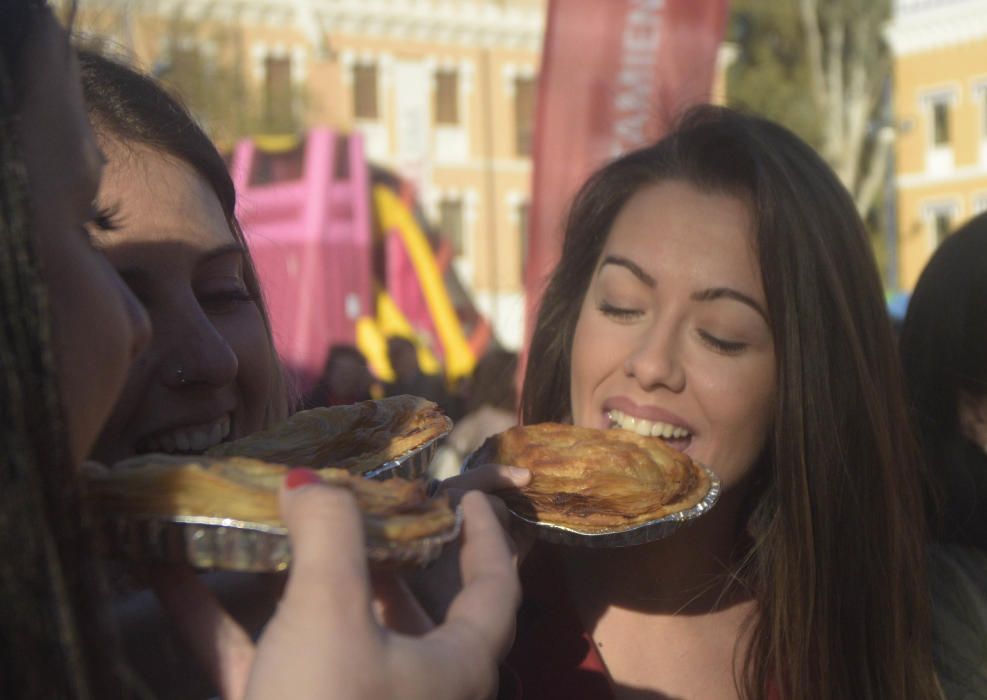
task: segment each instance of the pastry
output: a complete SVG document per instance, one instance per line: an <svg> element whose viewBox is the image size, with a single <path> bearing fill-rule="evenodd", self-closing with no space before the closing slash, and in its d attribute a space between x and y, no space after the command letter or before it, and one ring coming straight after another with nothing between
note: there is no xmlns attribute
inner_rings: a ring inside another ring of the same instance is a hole
<svg viewBox="0 0 987 700"><path fill-rule="evenodd" d="M122 462L112 470L82 471L86 493L100 531L99 544L107 555L125 560L182 563L201 569L221 569L250 572L282 571L291 564L291 547L278 510L278 490L287 467L245 458L218 458L150 455ZM438 557L443 545L459 536L459 520L445 497L427 498L423 482L395 478L385 481L372 481L343 470L325 469L318 473L329 484L351 490L363 515L366 555L372 566L424 565Z"/></svg>
<svg viewBox="0 0 987 700"><path fill-rule="evenodd" d="M702 501L712 486L708 471L659 439L620 429L600 430L553 423L513 427L488 439L470 459L470 465L492 463L521 466L530 470L533 477L527 486L498 493L512 511L530 521L559 526L586 533L614 532L646 523L692 508Z"/></svg>
<svg viewBox="0 0 987 700"><path fill-rule="evenodd" d="M206 454L213 457L241 456L272 462L319 469L329 467L344 469L357 474L372 470L446 434L451 430L452 423L433 402L417 396L402 395L379 400L365 401L350 405L318 408L298 412L283 422L269 429L211 448Z"/></svg>

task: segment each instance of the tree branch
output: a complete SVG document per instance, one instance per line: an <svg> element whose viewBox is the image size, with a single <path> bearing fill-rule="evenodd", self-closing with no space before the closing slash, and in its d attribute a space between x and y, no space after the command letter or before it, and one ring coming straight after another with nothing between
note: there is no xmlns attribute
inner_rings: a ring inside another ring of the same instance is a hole
<svg viewBox="0 0 987 700"><path fill-rule="evenodd" d="M826 103L824 111L826 122L824 134L823 155L830 164L836 168L840 166L841 150L845 135L844 124L845 95L843 55L844 51L845 29L841 23L831 22L826 29Z"/></svg>
<svg viewBox="0 0 987 700"><path fill-rule="evenodd" d="M817 11L817 0L799 0L799 8L801 23L805 37L810 79L811 92L817 109L821 112L826 109L826 91L824 83L823 55L822 40Z"/></svg>
<svg viewBox="0 0 987 700"><path fill-rule="evenodd" d="M865 175L862 179L860 186L854 194L854 199L859 213L863 216L871 209L883 184L887 169L889 152L894 140L894 130L889 126L884 126L878 132Z"/></svg>

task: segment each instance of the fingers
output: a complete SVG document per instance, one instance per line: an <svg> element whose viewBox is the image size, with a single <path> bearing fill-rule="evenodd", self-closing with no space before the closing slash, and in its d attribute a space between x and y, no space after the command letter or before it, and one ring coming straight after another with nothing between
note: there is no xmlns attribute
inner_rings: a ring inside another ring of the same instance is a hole
<svg viewBox="0 0 987 700"><path fill-rule="evenodd" d="M292 551L292 564L282 606L296 606L301 610L328 616L343 626L368 623L370 619L371 601L362 518L353 495L345 489L326 486L309 470L291 470L281 493L282 518L288 528Z"/></svg>
<svg viewBox="0 0 987 700"><path fill-rule="evenodd" d="M484 652L494 654L499 658L506 654L513 638L515 616L520 600L520 586L510 547L502 529L487 500L480 493L467 493L463 499L464 521L463 545L461 555L463 589L453 602L440 633L468 637L480 637Z"/></svg>
<svg viewBox="0 0 987 700"><path fill-rule="evenodd" d="M249 698L278 698L369 697L359 693L356 688L367 682L366 661L380 655L380 634L373 617L362 518L354 497L347 489L327 486L312 470L295 469L288 473L281 491L281 513L288 530L292 548L292 563L285 592L277 611L261 637L250 679Z"/></svg>
<svg viewBox="0 0 987 700"><path fill-rule="evenodd" d="M237 700L243 698L255 652L253 643L248 635L224 609L192 569L184 566L159 566L154 568L151 580L154 590L181 637L199 663L208 673L223 699Z"/></svg>
<svg viewBox="0 0 987 700"><path fill-rule="evenodd" d="M514 489L527 485L530 481L531 475L529 470L519 467L489 464L465 472L442 482L440 491L448 489L475 490L491 493L499 490Z"/></svg>

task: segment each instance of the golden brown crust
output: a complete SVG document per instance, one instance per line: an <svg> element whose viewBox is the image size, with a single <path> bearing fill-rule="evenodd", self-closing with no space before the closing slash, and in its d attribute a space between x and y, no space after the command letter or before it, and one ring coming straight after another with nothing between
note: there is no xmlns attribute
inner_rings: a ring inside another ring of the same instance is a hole
<svg viewBox="0 0 987 700"><path fill-rule="evenodd" d="M553 423L513 427L487 440L470 460L475 464L492 463L521 466L533 472L528 487L500 493L510 509L525 518L588 532L603 532L624 529L691 508L705 497L711 486L708 472L686 456L672 449L659 438L641 436L622 429L600 430Z"/></svg>
<svg viewBox="0 0 987 700"><path fill-rule="evenodd" d="M344 469L357 474L371 470L449 432L453 424L434 403L418 396L402 395L379 400L360 402L352 405L317 408L298 412L277 426L210 449L207 454L214 457L242 456L272 462L319 469L329 467Z"/></svg>
<svg viewBox="0 0 987 700"><path fill-rule="evenodd" d="M283 527L278 506L278 489L288 467L245 458L176 457L164 455L150 455L121 462L115 469L85 475L88 501L97 513L131 516L168 518L178 516L221 518ZM455 517L446 497L428 499L422 482L395 478L384 481L373 481L336 469L325 469L318 472L327 483L352 490L363 515L368 540L405 542L445 532L455 525Z"/></svg>

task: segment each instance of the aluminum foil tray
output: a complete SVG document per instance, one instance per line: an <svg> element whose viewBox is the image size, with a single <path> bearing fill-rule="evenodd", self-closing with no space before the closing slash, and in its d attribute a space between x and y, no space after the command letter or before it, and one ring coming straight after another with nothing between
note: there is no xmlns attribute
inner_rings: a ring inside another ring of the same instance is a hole
<svg viewBox="0 0 987 700"><path fill-rule="evenodd" d="M168 518L135 518L128 516L103 516L103 545L108 555L134 561L152 561L188 564L198 569L212 569L248 572L275 572L287 569L292 558L286 528L222 518L179 516ZM458 538L461 528L461 511L457 509L454 527L441 534L403 543L367 542L367 557L372 566L379 568L402 566L424 566L437 558L445 544Z"/></svg>
<svg viewBox="0 0 987 700"><path fill-rule="evenodd" d="M434 456L440 440L448 435L448 431L392 460L385 462L378 467L363 473L363 477L379 480L385 480L396 476L411 480L422 478L426 475L428 466Z"/></svg>
<svg viewBox="0 0 987 700"><path fill-rule="evenodd" d="M688 509L670 514L658 519L637 524L624 529L606 530L583 530L534 520L510 510L511 514L526 527L530 527L538 539L548 542L576 546L595 548L615 548L643 544L661 539L670 535L679 528L709 511L715 504L721 493L721 481L712 470L704 465L700 464L710 477L710 489L700 502ZM477 466L467 460L464 471Z"/></svg>

